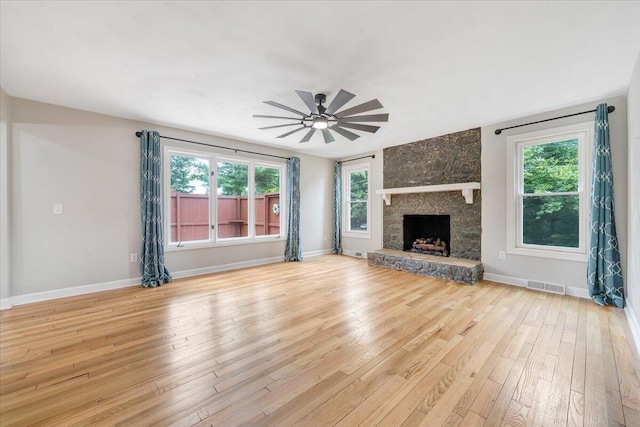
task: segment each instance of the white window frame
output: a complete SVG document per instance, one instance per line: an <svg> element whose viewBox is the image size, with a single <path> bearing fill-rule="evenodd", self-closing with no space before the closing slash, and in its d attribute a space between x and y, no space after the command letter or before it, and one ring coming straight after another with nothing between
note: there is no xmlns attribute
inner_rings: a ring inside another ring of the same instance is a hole
<svg viewBox="0 0 640 427"><path fill-rule="evenodd" d="M254 161L252 167L250 167L250 185L253 186L253 196L250 203L254 203L252 219L253 222L252 229L255 234L255 213L255 167L261 167L279 169L279 181L280 185L279 202L280 213L278 214L280 219L280 233L277 235L256 235L255 240L268 240L281 239L286 235L285 231L286 225L285 217L286 211L286 187L285 183L286 175L286 165L260 161Z"/></svg>
<svg viewBox="0 0 640 427"><path fill-rule="evenodd" d="M342 225L342 236L347 237L351 237L367 239L371 239L371 167L371 162L342 166ZM361 172L366 170L367 174L367 210L367 231L358 231L350 230L350 174L354 172Z"/></svg>
<svg viewBox="0 0 640 427"><path fill-rule="evenodd" d="M588 201L590 189L591 151L593 143L593 121L532 132L507 136L507 252L511 254L587 262L587 246L589 205ZM578 191L565 194L579 194L579 244L578 248L525 244L522 240L523 229L522 216L522 203L524 191L523 166L523 149L527 146L550 143L569 139L578 139Z"/></svg>
<svg viewBox="0 0 640 427"><path fill-rule="evenodd" d="M213 205L212 199L214 186L214 177L211 173L212 169L215 165L213 155L199 151L180 148L171 148L165 147L164 154L164 182L165 182L163 195L164 197L164 224L165 222L164 232L165 248L169 248L173 247L180 248L188 246L208 244L212 238L211 225L214 224L211 209ZM209 178L209 239L174 242L170 242L171 230L171 186L170 159L171 155L200 158L209 161L209 169L210 173Z"/></svg>
<svg viewBox="0 0 640 427"><path fill-rule="evenodd" d="M163 181L164 235L165 251L175 251L204 248L249 244L272 242L282 240L286 237L286 209L281 208L286 206L286 163L267 161L245 157L220 154L214 151L196 150L170 145L163 145ZM187 241L177 242L170 242L171 212L170 155L181 155L207 159L210 163L209 192L209 220L210 236L208 240ZM249 168L248 177L248 203L249 207L248 220L249 234L245 237L218 238L217 208L217 172L218 162L227 162L247 164ZM276 235L260 236L255 235L255 176L254 172L256 166L272 168L280 170L280 233ZM211 225L216 226L211 231Z"/></svg>

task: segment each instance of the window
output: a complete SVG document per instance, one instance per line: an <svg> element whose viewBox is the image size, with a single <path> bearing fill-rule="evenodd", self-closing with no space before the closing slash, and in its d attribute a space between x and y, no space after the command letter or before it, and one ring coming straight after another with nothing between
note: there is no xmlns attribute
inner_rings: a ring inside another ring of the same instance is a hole
<svg viewBox="0 0 640 427"><path fill-rule="evenodd" d="M343 230L343 235L350 237L359 237L370 238L370 226L369 222L370 214L369 192L370 184L370 168L369 164L361 164L359 165L348 166L343 168Z"/></svg>
<svg viewBox="0 0 640 427"><path fill-rule="evenodd" d="M169 155L170 161L170 207L169 211L170 223L169 243L178 243L196 241L208 241L210 237L210 200L209 196L210 158L182 153L173 153Z"/></svg>
<svg viewBox="0 0 640 427"><path fill-rule="evenodd" d="M167 247L194 247L273 240L281 237L283 226L284 216L280 209L283 189L284 165L230 157L224 157L209 153L191 151L165 146L165 213L167 243ZM211 193L210 188L216 189Z"/></svg>
<svg viewBox="0 0 640 427"><path fill-rule="evenodd" d="M508 252L518 254L576 260L586 260L586 238L588 214L589 156L592 138L592 122L552 129L540 132L517 135L508 137L509 162L508 169L512 179L508 191L511 199L508 205Z"/></svg>
<svg viewBox="0 0 640 427"><path fill-rule="evenodd" d="M280 235L280 169L267 166L255 166L255 236L265 236Z"/></svg>

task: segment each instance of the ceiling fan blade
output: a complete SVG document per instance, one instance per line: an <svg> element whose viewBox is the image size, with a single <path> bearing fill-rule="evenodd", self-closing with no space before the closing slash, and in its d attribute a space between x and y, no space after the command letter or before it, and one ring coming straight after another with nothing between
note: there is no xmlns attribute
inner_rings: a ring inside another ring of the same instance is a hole
<svg viewBox="0 0 640 427"><path fill-rule="evenodd" d="M271 126L264 127L258 128L258 129L262 130L276 128L285 127L290 126L299 125L302 123L289 123L291 124L286 124Z"/></svg>
<svg viewBox="0 0 640 427"><path fill-rule="evenodd" d="M374 115L367 115L359 116L343 117L338 120L341 122L387 122L388 120L389 114L376 114Z"/></svg>
<svg viewBox="0 0 640 427"><path fill-rule="evenodd" d="M300 118L294 117L277 116L267 115L266 115L253 115L254 118L274 118L281 119L298 120L299 122Z"/></svg>
<svg viewBox="0 0 640 427"><path fill-rule="evenodd" d="M278 138L283 138L299 131L306 128L303 126L299 128L281 135L279 136L276 137Z"/></svg>
<svg viewBox="0 0 640 427"><path fill-rule="evenodd" d="M352 99L355 95L344 90L340 89L338 93L334 98L326 110L326 114L332 114Z"/></svg>
<svg viewBox="0 0 640 427"><path fill-rule="evenodd" d="M296 90L296 92L306 105L313 114L319 114L318 110L313 94L310 92Z"/></svg>
<svg viewBox="0 0 640 427"><path fill-rule="evenodd" d="M303 138L300 142L308 142L311 138L314 133L315 133L316 129L312 128L309 131Z"/></svg>
<svg viewBox="0 0 640 427"><path fill-rule="evenodd" d="M367 125L352 123L347 123L341 122L339 127L343 127L364 131L374 133L380 128L379 126L375 126Z"/></svg>
<svg viewBox="0 0 640 427"><path fill-rule="evenodd" d="M360 136L354 133L340 127L336 125L331 128L333 130L348 139L352 141L360 137Z"/></svg>
<svg viewBox="0 0 640 427"><path fill-rule="evenodd" d="M322 131L325 142L326 143L334 142L335 140L335 139L331 134L331 132L327 129L322 129Z"/></svg>
<svg viewBox="0 0 640 427"><path fill-rule="evenodd" d="M272 106L283 109L288 111L299 115L303 117L305 117L307 114L286 106L273 101L264 101L264 103L265 103Z"/></svg>
<svg viewBox="0 0 640 427"><path fill-rule="evenodd" d="M360 113L377 109L383 108L382 104L376 99L375 99L359 105L343 111L334 115L340 118Z"/></svg>

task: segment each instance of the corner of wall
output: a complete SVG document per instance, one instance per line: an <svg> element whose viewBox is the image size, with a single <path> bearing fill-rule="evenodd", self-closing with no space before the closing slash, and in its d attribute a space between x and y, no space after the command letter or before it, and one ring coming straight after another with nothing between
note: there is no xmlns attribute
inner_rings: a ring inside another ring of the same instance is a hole
<svg viewBox="0 0 640 427"><path fill-rule="evenodd" d="M0 87L0 310L11 306L9 299L10 295L10 257L9 253L10 229L10 220L9 211L10 197L9 193L10 185L9 181L10 171L10 161L9 163L11 141L10 132L10 96Z"/></svg>
<svg viewBox="0 0 640 427"><path fill-rule="evenodd" d="M640 200L636 196L640 191L640 173L637 166L640 161L640 53L637 58L630 82L627 94L627 196L627 217L629 222L627 229L627 256L626 260L627 264L625 282L627 302L626 314L639 352L640 350L640 265L638 261L640 257Z"/></svg>
<svg viewBox="0 0 640 427"><path fill-rule="evenodd" d="M640 323L637 318L635 314L636 310L628 304L625 308L625 314L627 318L632 335L634 339L637 351L640 352Z"/></svg>

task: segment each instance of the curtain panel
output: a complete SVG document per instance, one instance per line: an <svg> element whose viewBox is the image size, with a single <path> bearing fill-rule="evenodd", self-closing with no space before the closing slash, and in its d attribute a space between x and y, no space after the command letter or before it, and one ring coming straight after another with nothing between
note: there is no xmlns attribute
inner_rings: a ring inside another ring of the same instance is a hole
<svg viewBox="0 0 640 427"><path fill-rule="evenodd" d="M300 244L300 159L297 157L291 157L287 162L287 198L288 204L287 227L287 236L285 252L285 262L298 261L303 261Z"/></svg>
<svg viewBox="0 0 640 427"><path fill-rule="evenodd" d="M162 210L162 182L159 132L143 130L140 137L141 149L141 174L140 183L141 205L142 237L142 246L140 259L142 279L142 286L147 287L155 287L171 281L171 276L165 265L164 250Z"/></svg>
<svg viewBox="0 0 640 427"><path fill-rule="evenodd" d="M587 270L588 274L588 284L590 296L598 305L612 304L620 308L625 306L622 271L619 248L615 224L612 166L607 105L603 103L597 106L594 130L593 162L590 201L590 216L589 253Z"/></svg>
<svg viewBox="0 0 640 427"><path fill-rule="evenodd" d="M341 244L342 222L342 166L341 162L335 162L334 176L335 188L334 197L335 195L334 206L334 239L333 254L343 254L343 249Z"/></svg>

